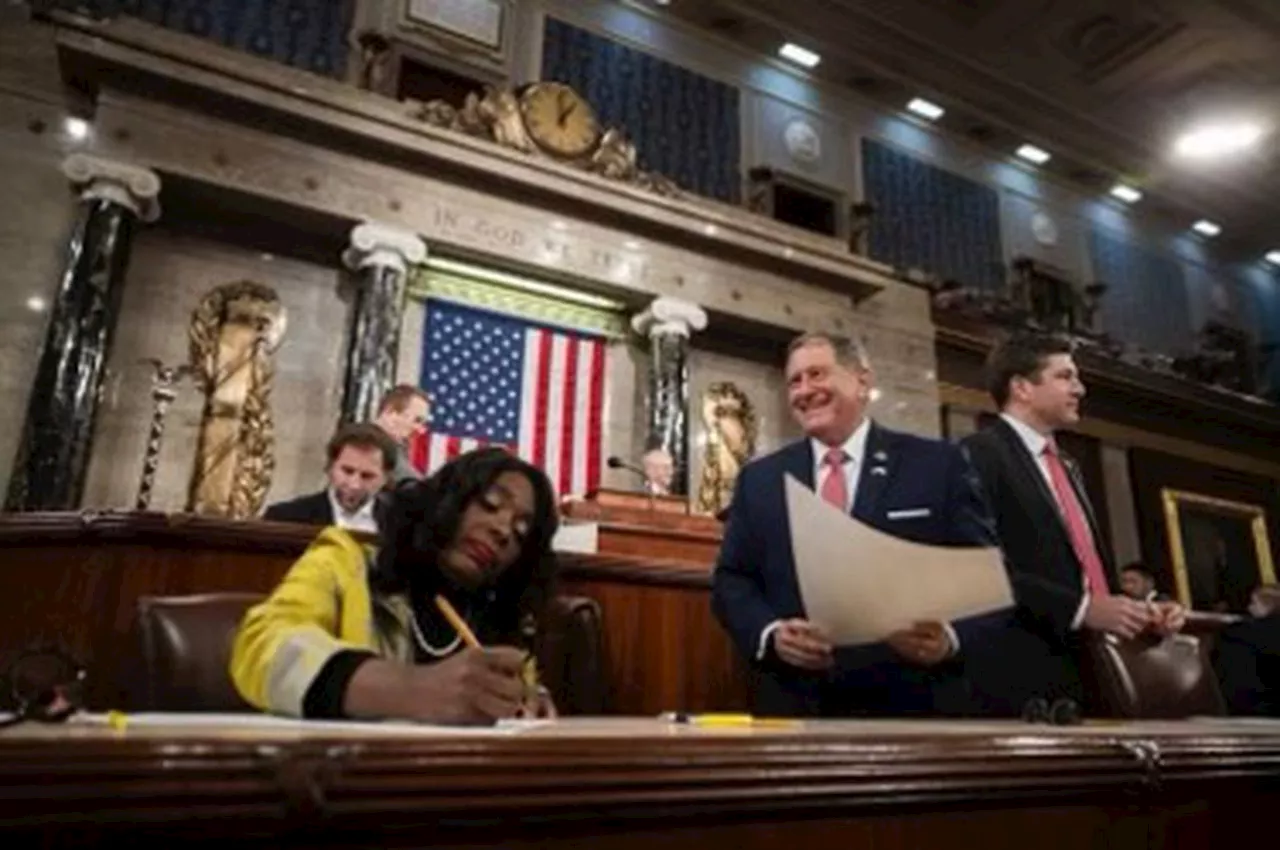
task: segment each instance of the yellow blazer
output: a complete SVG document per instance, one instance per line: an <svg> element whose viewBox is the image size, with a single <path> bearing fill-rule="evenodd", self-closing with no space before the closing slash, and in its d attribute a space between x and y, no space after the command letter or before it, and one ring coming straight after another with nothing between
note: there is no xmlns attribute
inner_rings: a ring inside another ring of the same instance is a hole
<svg viewBox="0 0 1280 850"><path fill-rule="evenodd" d="M383 657L411 663L413 658L409 624L411 612L407 597L395 596L372 602L366 573L373 549L357 542L349 533L335 526L323 530L289 571L268 599L248 611L235 636L229 670L234 684L244 699L261 710L301 717L305 696L316 676L334 654L346 650L363 650ZM375 623L374 604L380 609Z"/></svg>

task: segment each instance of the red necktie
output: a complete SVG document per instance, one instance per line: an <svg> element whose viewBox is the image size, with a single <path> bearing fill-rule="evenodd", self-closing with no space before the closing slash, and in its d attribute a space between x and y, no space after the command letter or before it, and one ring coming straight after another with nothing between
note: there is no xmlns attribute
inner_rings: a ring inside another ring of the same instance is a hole
<svg viewBox="0 0 1280 850"><path fill-rule="evenodd" d="M1089 528L1083 507L1069 478L1066 468L1059 455L1054 441L1050 439L1046 444L1043 452L1058 503L1068 529L1073 548L1083 569L1088 589L1091 594L1099 596L1110 595L1110 590L1094 538Z"/></svg>
<svg viewBox="0 0 1280 850"><path fill-rule="evenodd" d="M823 459L823 465L829 469L822 483L820 494L823 500L836 507L843 512L848 511L848 489L843 467L847 456L842 448L829 448Z"/></svg>

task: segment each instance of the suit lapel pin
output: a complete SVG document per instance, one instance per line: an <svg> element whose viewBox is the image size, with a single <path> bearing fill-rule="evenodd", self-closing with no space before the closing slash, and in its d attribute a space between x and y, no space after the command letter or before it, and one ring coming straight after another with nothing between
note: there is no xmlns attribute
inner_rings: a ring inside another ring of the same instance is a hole
<svg viewBox="0 0 1280 850"><path fill-rule="evenodd" d="M882 450L877 450L873 455L873 460L874 460L882 464L888 461L887 454Z"/></svg>

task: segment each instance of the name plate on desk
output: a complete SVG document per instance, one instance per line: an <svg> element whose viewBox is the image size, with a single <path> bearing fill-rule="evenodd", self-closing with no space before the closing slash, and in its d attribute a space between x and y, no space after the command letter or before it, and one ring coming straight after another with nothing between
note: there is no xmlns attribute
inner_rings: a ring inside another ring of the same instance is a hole
<svg viewBox="0 0 1280 850"><path fill-rule="evenodd" d="M582 522L565 522L558 529L552 541L552 549L557 552L568 552L586 554L597 554L599 550L599 527L598 523Z"/></svg>
<svg viewBox="0 0 1280 850"><path fill-rule="evenodd" d="M689 513L687 499L673 496L651 497L644 493L600 489L584 498L563 502L561 508L565 520L596 524L598 528L598 554L655 557L711 568L723 536L721 523L713 517Z"/></svg>

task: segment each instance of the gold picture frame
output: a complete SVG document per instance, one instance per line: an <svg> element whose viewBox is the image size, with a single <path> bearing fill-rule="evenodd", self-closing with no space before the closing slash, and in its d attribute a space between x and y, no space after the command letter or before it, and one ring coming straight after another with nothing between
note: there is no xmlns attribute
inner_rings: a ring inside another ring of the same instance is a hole
<svg viewBox="0 0 1280 850"><path fill-rule="evenodd" d="M1233 587L1247 578L1253 585L1275 583L1276 577L1264 507L1165 487L1161 493L1170 558L1178 601L1189 608L1218 609L1222 606L1237 607L1253 588ZM1212 553L1206 551L1206 539L1212 541L1209 546L1218 550ZM1252 560L1248 570L1240 562L1247 557Z"/></svg>

